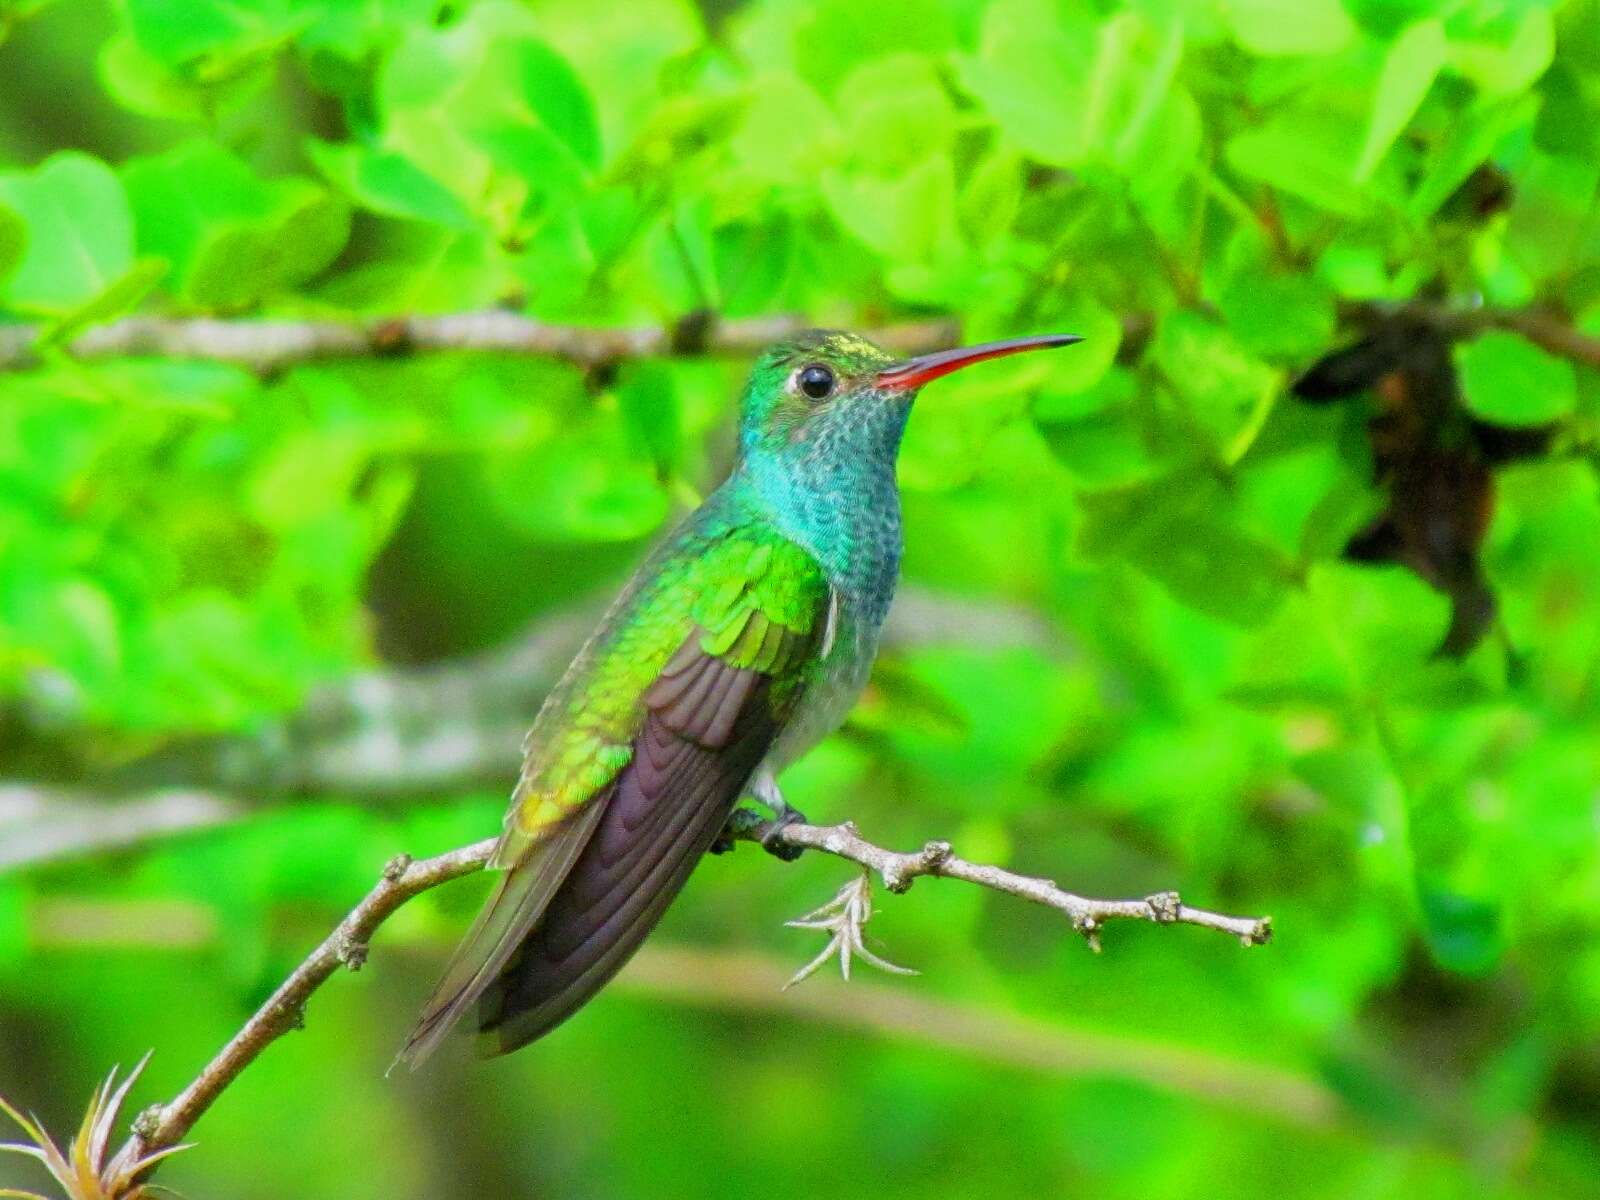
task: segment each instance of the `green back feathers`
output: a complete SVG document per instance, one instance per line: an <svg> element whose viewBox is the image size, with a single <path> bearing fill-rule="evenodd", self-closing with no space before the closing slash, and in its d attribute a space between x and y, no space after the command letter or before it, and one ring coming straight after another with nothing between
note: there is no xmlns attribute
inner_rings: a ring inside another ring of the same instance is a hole
<svg viewBox="0 0 1600 1200"><path fill-rule="evenodd" d="M767 703L785 705L805 677L808 655L828 607L828 586L819 566L807 553L762 523L751 523L707 533L690 528L654 556L544 708L527 740L529 754L497 862L510 865L545 831L603 790L631 760L631 744L643 718L643 695L670 660L692 636L705 652L773 677Z"/></svg>

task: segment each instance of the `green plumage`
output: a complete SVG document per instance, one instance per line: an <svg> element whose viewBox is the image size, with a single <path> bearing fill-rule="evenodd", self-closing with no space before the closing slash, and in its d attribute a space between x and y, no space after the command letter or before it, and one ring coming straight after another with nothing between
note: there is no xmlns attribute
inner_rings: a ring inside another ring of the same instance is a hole
<svg viewBox="0 0 1600 1200"><path fill-rule="evenodd" d="M691 634L706 653L773 677L770 702L780 706L802 681L807 664L798 653L826 608L827 584L819 566L809 555L758 518L693 522L648 561L542 710L526 743L527 757L495 864L511 867L534 838L598 794L628 762L644 711L643 694Z"/></svg>

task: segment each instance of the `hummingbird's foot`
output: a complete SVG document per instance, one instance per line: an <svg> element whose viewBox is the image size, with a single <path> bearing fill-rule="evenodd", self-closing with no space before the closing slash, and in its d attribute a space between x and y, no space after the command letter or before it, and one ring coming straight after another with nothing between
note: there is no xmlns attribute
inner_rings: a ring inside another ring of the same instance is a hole
<svg viewBox="0 0 1600 1200"><path fill-rule="evenodd" d="M709 848L709 852L715 854L729 853L734 849L738 841L746 839L767 824L760 814L749 808L736 807L729 815L723 827Z"/></svg>
<svg viewBox="0 0 1600 1200"><path fill-rule="evenodd" d="M788 844L780 839L781 830L791 824L809 824L803 812L784 803L780 799L781 811L775 810L774 819L767 826L760 839L762 847L769 853L783 861L790 862L797 860L803 852L803 847Z"/></svg>
<svg viewBox="0 0 1600 1200"><path fill-rule="evenodd" d="M786 802L773 775L768 771L762 771L757 775L750 789L750 795L773 813L773 818L760 838L761 844L766 851L783 861L795 861L802 854L802 849L782 842L777 835L786 826L792 824L810 824L802 812Z"/></svg>
<svg viewBox="0 0 1600 1200"><path fill-rule="evenodd" d="M739 840L757 840L765 851L784 862L796 861L804 851L803 847L790 845L780 839L780 831L787 825L806 822L803 814L794 809L787 809L785 813L770 820L765 818L753 809L741 807L734 810L708 849L709 854L722 854L731 852Z"/></svg>
<svg viewBox="0 0 1600 1200"><path fill-rule="evenodd" d="M752 781L749 791L750 796L772 812L775 822L781 825L799 822L810 823L804 815L785 800L775 779L770 772L764 770Z"/></svg>

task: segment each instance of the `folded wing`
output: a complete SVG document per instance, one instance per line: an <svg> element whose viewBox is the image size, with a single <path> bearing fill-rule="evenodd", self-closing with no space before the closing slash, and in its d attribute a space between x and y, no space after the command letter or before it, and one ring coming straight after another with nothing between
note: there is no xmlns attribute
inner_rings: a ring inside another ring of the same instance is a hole
<svg viewBox="0 0 1600 1200"><path fill-rule="evenodd" d="M530 740L529 762L496 861L510 868L453 960L401 1057L415 1065L432 1050L467 1009L477 1004L483 1051L502 1054L536 1039L578 1008L612 977L650 932L711 843L800 698L820 648L828 600L827 587L813 561L792 543L740 531L708 549L680 579L675 594L625 597L624 625L602 634L573 668L585 690L566 687L546 708ZM613 698L642 662L651 672L623 706ZM635 615L647 601L655 611Z"/></svg>

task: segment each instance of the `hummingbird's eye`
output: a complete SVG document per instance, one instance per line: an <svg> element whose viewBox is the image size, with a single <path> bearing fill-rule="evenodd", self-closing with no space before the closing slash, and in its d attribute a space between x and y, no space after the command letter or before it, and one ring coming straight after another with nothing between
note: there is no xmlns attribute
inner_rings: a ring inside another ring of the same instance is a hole
<svg viewBox="0 0 1600 1200"><path fill-rule="evenodd" d="M834 390L836 379L833 371L827 366L820 364L810 364L801 369L795 378L800 389L807 397L819 401L828 397Z"/></svg>

